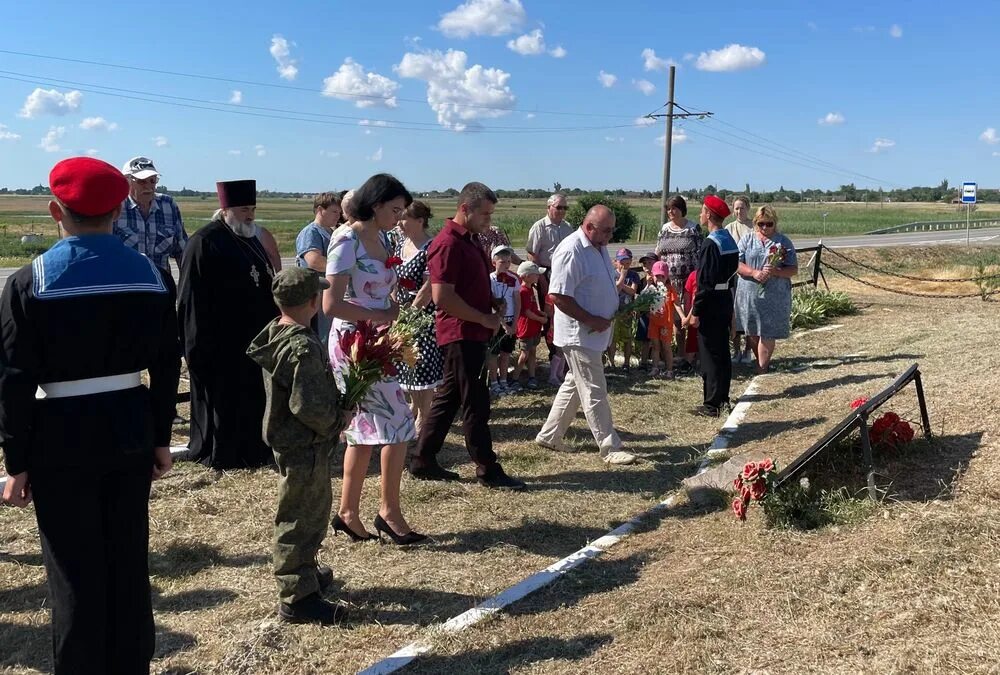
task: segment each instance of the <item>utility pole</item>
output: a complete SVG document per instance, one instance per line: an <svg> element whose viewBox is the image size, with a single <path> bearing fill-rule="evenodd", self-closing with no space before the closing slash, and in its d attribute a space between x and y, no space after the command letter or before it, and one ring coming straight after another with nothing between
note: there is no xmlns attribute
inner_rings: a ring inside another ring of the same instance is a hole
<svg viewBox="0 0 1000 675"><path fill-rule="evenodd" d="M702 119L711 116L712 112L701 112L693 113L674 101L676 67L672 65L669 68L668 91L668 100L666 104L666 112L661 114L651 113L645 117L652 119L666 118L666 133L664 141L664 170L661 199L660 223L667 222L666 204L670 190L671 157L673 120L695 117ZM640 225L640 231L639 238L641 242L644 238L645 232L644 225ZM674 108L680 109L682 113L676 113Z"/></svg>

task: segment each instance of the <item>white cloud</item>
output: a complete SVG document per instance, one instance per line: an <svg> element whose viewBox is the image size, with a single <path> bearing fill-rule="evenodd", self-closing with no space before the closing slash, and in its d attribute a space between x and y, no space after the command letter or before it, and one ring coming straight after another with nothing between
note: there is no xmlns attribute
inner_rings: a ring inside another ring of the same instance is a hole
<svg viewBox="0 0 1000 675"><path fill-rule="evenodd" d="M687 62L690 61L694 60L696 58L694 54L689 52L683 55L683 61Z"/></svg>
<svg viewBox="0 0 1000 675"><path fill-rule="evenodd" d="M85 154L89 156L94 156L100 153L98 149L90 148L85 151Z"/></svg>
<svg viewBox="0 0 1000 675"><path fill-rule="evenodd" d="M633 125L639 127L647 127L656 124L657 120L653 118L644 116L636 118Z"/></svg>
<svg viewBox="0 0 1000 675"><path fill-rule="evenodd" d="M418 53L406 53L394 70L402 77L422 80L427 83L427 100L442 126L456 131L475 130L480 127L476 120L483 118L495 118L508 114L515 103L516 99L508 84L511 74L497 68L486 68L478 64L468 66L468 57L464 51L449 50L445 54L438 51Z"/></svg>
<svg viewBox="0 0 1000 675"><path fill-rule="evenodd" d="M523 56L536 55L544 54L546 50L542 29L536 29L531 32L520 36L507 42L507 48Z"/></svg>
<svg viewBox="0 0 1000 675"><path fill-rule="evenodd" d="M80 129L94 131L115 131L118 127L117 123L109 122L103 117L97 116L99 117L89 117L82 120L79 126Z"/></svg>
<svg viewBox="0 0 1000 675"><path fill-rule="evenodd" d="M811 31L815 31L819 29L816 23L812 21L810 21L806 23L807 29L808 27Z"/></svg>
<svg viewBox="0 0 1000 675"><path fill-rule="evenodd" d="M645 79L635 80L633 78L632 82L635 87L645 95L649 96L654 93L656 88L654 84Z"/></svg>
<svg viewBox="0 0 1000 675"><path fill-rule="evenodd" d="M47 152L57 152L61 150L59 142L65 134L66 128L62 126L51 126L47 134L40 140L39 147Z"/></svg>
<svg viewBox="0 0 1000 675"><path fill-rule="evenodd" d="M371 161L381 161L383 157L383 149L381 145L368 159Z"/></svg>
<svg viewBox="0 0 1000 675"><path fill-rule="evenodd" d="M991 145L994 145L1000 142L1000 135L999 137L996 128L989 127L979 136L979 140Z"/></svg>
<svg viewBox="0 0 1000 675"><path fill-rule="evenodd" d="M896 144L894 140L882 138L877 138L872 146L868 151L872 153L879 153L895 146Z"/></svg>
<svg viewBox="0 0 1000 675"><path fill-rule="evenodd" d="M329 158L336 158L340 156L340 153L336 151L320 150L319 156Z"/></svg>
<svg viewBox="0 0 1000 675"><path fill-rule="evenodd" d="M21 136L8 130L5 124L0 124L0 140L7 140L14 141L19 140Z"/></svg>
<svg viewBox="0 0 1000 675"><path fill-rule="evenodd" d="M37 87L27 98L21 110L18 115L23 118L35 118L44 115L52 115L63 116L77 111L81 106L83 94L75 89L64 94L55 89L45 90Z"/></svg>
<svg viewBox="0 0 1000 675"><path fill-rule="evenodd" d="M677 65L672 59L665 59L658 57L652 48L646 48L642 51L641 56L644 62L644 70L648 72L653 71L667 71L670 65Z"/></svg>
<svg viewBox="0 0 1000 675"><path fill-rule="evenodd" d="M554 58L560 59L565 57L568 53L566 49L559 45L548 52Z"/></svg>
<svg viewBox="0 0 1000 675"><path fill-rule="evenodd" d="M875 31L875 27L871 25L861 25L853 27L853 31L859 33L870 33Z"/></svg>
<svg viewBox="0 0 1000 675"><path fill-rule="evenodd" d="M279 34L275 34L272 38L269 50L270 53L277 63L277 71L280 77L287 80L294 80L298 73L297 60L291 57L290 47L295 45Z"/></svg>
<svg viewBox="0 0 1000 675"><path fill-rule="evenodd" d="M833 126L845 124L845 118L840 112L831 112L822 118L818 119L818 124L826 126Z"/></svg>
<svg viewBox="0 0 1000 675"><path fill-rule="evenodd" d="M673 145L676 145L687 142L689 138L686 132L683 128L672 128L672 135ZM665 134L656 138L656 144L663 148L665 144L666 135Z"/></svg>
<svg viewBox="0 0 1000 675"><path fill-rule="evenodd" d="M764 64L766 60L765 52L756 47L749 47L738 44L731 44L721 49L701 53L696 60L695 67L700 70L712 72L722 72L743 70L758 67Z"/></svg>
<svg viewBox="0 0 1000 675"><path fill-rule="evenodd" d="M996 157L1000 157L1000 152L996 151L992 151L992 156Z"/></svg>
<svg viewBox="0 0 1000 675"><path fill-rule="evenodd" d="M226 153L232 156L240 156L242 153L242 151L237 149L233 149L235 150L230 150Z"/></svg>
<svg viewBox="0 0 1000 675"><path fill-rule="evenodd" d="M607 142L616 143L620 143L624 142L625 138L620 136L616 137L610 136L605 136L604 139Z"/></svg>
<svg viewBox="0 0 1000 675"><path fill-rule="evenodd" d="M890 36L894 38L901 38L903 34L903 29L898 24L894 24L890 27L889 32Z"/></svg>
<svg viewBox="0 0 1000 675"><path fill-rule="evenodd" d="M267 152L265 146L260 144L256 144L255 147L255 152L258 157L266 156Z"/></svg>
<svg viewBox="0 0 1000 675"><path fill-rule="evenodd" d="M536 114L534 113L528 113L526 114L525 115L525 119L530 120L530 119L534 119L536 116Z"/></svg>
<svg viewBox="0 0 1000 675"><path fill-rule="evenodd" d="M151 139L156 147L165 147L169 146L169 141L167 137L163 136L156 136Z"/></svg>
<svg viewBox="0 0 1000 675"><path fill-rule="evenodd" d="M242 91L238 90L232 90L231 95L229 101L230 104L242 104L243 100L243 96Z"/></svg>
<svg viewBox="0 0 1000 675"><path fill-rule="evenodd" d="M353 101L357 108L366 108L378 105L393 108L397 107L395 95L400 85L396 82L375 72L366 72L363 66L348 56L335 74L324 79L322 95L343 100Z"/></svg>
<svg viewBox="0 0 1000 675"><path fill-rule="evenodd" d="M389 123L384 120L374 120L364 119L357 122L361 126L367 126L388 127Z"/></svg>
<svg viewBox="0 0 1000 675"><path fill-rule="evenodd" d="M598 80L604 88L609 88L613 86L617 81L617 77L613 74L600 70L597 78Z"/></svg>
<svg viewBox="0 0 1000 675"><path fill-rule="evenodd" d="M445 36L455 38L467 38L474 35L499 36L513 33L525 23L526 14L520 0L468 0L455 9L443 15L437 27Z"/></svg>

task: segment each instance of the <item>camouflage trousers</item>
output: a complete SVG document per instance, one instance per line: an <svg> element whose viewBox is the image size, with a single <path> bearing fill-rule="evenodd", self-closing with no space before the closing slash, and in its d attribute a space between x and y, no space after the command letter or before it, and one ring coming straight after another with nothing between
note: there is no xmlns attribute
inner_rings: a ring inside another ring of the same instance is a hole
<svg viewBox="0 0 1000 675"><path fill-rule="evenodd" d="M317 573L317 555L329 525L332 503L332 491L329 470L329 448L322 444L292 449L273 449L279 475L277 508L272 546L273 566L281 602L292 603L320 590Z"/></svg>

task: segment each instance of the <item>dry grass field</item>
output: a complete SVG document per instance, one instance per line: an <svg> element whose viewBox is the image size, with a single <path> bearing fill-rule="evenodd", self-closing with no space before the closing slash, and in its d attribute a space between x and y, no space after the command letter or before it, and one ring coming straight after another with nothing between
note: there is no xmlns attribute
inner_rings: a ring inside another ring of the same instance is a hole
<svg viewBox="0 0 1000 675"><path fill-rule="evenodd" d="M434 651L408 668L409 672L545 673L802 672L996 672L1000 657L1000 531L995 513L1000 481L1000 393L993 378L1000 367L1000 313L997 302L928 300L888 294L829 276L832 288L850 293L861 313L835 320L841 329L809 333L779 343L775 372L762 377L747 418L729 444L733 455L772 456L782 467L845 415L851 399L878 391L914 361L923 370L934 439L916 441L900 454L876 456L882 501L849 500L852 509L839 523L810 532L767 530L757 509L743 526L722 505L685 503L654 519L610 551L482 624L445 636L433 627L561 558L662 499L694 472L719 423L687 414L700 397L700 380L648 381L615 373L610 378L615 423L640 461L634 466L610 469L601 464L581 416L572 433L573 454L553 453L533 445L553 391L503 398L495 406L491 428L505 468L530 483L524 494L495 493L476 486L458 433L450 434L442 462L462 473L461 484L424 483L404 478L403 495L410 523L434 537L433 545L410 551L328 537L321 556L339 579L333 595L350 603L355 621L336 629L275 623L275 597L268 564L276 478L271 471L216 473L185 463L152 488L151 562L158 633L155 673L297 674L357 672L416 638L434 643ZM9 673L45 672L51 667L44 578L32 510L1 509L0 516L0 665ZM907 264L909 271L945 277L954 250L938 249L855 253L872 263ZM377 475L371 474L361 506L369 522L377 509ZM893 399L888 408L916 420L912 390ZM743 391L752 374L742 366L733 393ZM339 495L339 465L332 479Z"/></svg>

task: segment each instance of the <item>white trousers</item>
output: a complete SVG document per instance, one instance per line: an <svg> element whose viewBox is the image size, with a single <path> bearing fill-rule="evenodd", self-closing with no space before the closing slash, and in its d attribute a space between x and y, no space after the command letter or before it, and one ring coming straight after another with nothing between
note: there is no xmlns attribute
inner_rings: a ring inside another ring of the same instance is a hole
<svg viewBox="0 0 1000 675"><path fill-rule="evenodd" d="M570 369L557 392L547 419L538 435L541 440L551 443L557 443L563 439L567 430L571 425L581 404L588 424L603 456L620 449L622 443L613 425L601 352L574 346L561 347Z"/></svg>

